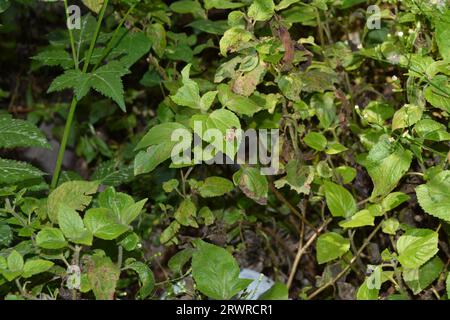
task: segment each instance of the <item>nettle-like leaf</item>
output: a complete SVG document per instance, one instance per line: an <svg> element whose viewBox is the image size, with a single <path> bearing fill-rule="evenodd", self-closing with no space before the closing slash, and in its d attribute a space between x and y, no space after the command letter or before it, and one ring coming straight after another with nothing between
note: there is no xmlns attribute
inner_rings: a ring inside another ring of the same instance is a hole
<svg viewBox="0 0 450 320"><path fill-rule="evenodd" d="M125 68L129 68L137 62L141 58L147 53L149 52L152 45L152 40L143 32L133 32L123 28L121 30L117 39L119 39L118 43L116 44L107 57L107 60L113 58L118 60Z"/></svg>
<svg viewBox="0 0 450 320"><path fill-rule="evenodd" d="M110 98L116 102L123 111L126 111L124 99L124 92L121 77L130 72L129 70L123 66L119 61L113 61L99 68L91 73L84 73L79 70L68 70L63 74L55 79L50 86L48 90L48 93L59 91L70 88L73 88L76 96L78 100L82 99L89 91L92 88L105 96Z"/></svg>
<svg viewBox="0 0 450 320"><path fill-rule="evenodd" d="M405 150L400 144L391 142L388 138L382 137L378 143L371 149L364 164L374 184L374 189L371 196L371 199L386 195L395 188L402 177L409 169L412 159L412 154L409 150Z"/></svg>
<svg viewBox="0 0 450 320"><path fill-rule="evenodd" d="M317 260L319 264L322 264L331 261L340 257L350 250L350 242L349 240L334 232L328 232L318 237L316 246Z"/></svg>
<svg viewBox="0 0 450 320"><path fill-rule="evenodd" d="M434 256L438 251L438 233L432 230L426 229L409 229L397 241L398 259L403 267L411 269L415 269L420 267Z"/></svg>
<svg viewBox="0 0 450 320"><path fill-rule="evenodd" d="M423 210L429 214L436 217L446 221L450 223L450 196L449 192L450 188L450 171L446 170L441 172L436 175L425 184L421 185L416 188L416 193L418 201Z"/></svg>
<svg viewBox="0 0 450 320"><path fill-rule="evenodd" d="M60 49L55 49L50 47L50 48L46 50L41 52L32 58L32 59L37 61L41 64L47 66L60 66L65 69L73 68L74 64L73 62L73 58L67 51Z"/></svg>
<svg viewBox="0 0 450 320"><path fill-rule="evenodd" d="M413 105L405 105L399 110L394 114L392 122L392 130L409 127L413 125L418 122L421 118L423 113L423 108L419 106Z"/></svg>
<svg viewBox="0 0 450 320"><path fill-rule="evenodd" d="M26 180L36 179L42 177L45 173L31 165L27 163L13 160L1 159L0 157L0 184L14 184L22 182Z"/></svg>
<svg viewBox="0 0 450 320"><path fill-rule="evenodd" d="M46 138L44 134L33 124L27 121L17 119L13 119L7 116L0 116L0 148L30 147L35 147L50 148L50 144L48 143Z"/></svg>
<svg viewBox="0 0 450 320"><path fill-rule="evenodd" d="M229 252L222 248L205 242L201 240L195 240L196 250L193 254L192 259L192 274L197 286L198 290L210 298L215 299L230 299L248 286L253 280L239 278L240 269L236 261Z"/></svg>

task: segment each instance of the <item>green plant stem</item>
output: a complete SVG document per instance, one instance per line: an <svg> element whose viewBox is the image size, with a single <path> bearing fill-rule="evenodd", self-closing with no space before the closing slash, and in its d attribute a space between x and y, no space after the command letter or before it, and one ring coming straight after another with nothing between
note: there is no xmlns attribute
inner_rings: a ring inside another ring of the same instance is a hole
<svg viewBox="0 0 450 320"><path fill-rule="evenodd" d="M67 146L67 142L69 137L75 112L78 101L75 95L71 103L68 116L66 122L62 139L51 183L50 189L53 190L56 188L59 178L61 170L63 160L65 152ZM106 9L109 0L105 0L105 1L99 15L94 36L91 41L87 57L84 63L82 72L86 74L92 55L100 30L101 25ZM70 29L68 33L71 33Z"/></svg>
<svg viewBox="0 0 450 320"><path fill-rule="evenodd" d="M79 67L79 64L78 57L76 53L74 39L72 30L68 27L69 36L70 40L71 49L73 57L75 67L78 71ZM64 4L66 13L67 23L69 18L68 11L68 4L67 0L64 0Z"/></svg>
<svg viewBox="0 0 450 320"><path fill-rule="evenodd" d="M63 135L61 142L55 167L51 183L51 190L55 189L57 185L61 169L66 147L72 124L76 108L78 101L74 95L71 103L68 116L66 122Z"/></svg>

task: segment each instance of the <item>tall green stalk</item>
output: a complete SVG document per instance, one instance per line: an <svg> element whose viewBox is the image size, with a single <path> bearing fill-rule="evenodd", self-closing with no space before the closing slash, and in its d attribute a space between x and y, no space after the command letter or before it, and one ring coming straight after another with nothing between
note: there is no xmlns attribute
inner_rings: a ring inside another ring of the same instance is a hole
<svg viewBox="0 0 450 320"><path fill-rule="evenodd" d="M68 116L66 122L62 139L60 148L58 154L57 160L51 183L51 191L56 187L58 182L64 156L67 145L68 138L70 133L75 112L78 101L75 95L71 103ZM86 73L89 66L93 51L99 34L102 21L106 10L109 0L105 0L99 15L94 36L91 41L87 57L84 63L82 72ZM74 50L72 39L71 41L72 50ZM69 30L69 35L71 35L71 30ZM66 16L68 13L66 9ZM70 37L73 39L73 36ZM76 61L73 62L76 63Z"/></svg>

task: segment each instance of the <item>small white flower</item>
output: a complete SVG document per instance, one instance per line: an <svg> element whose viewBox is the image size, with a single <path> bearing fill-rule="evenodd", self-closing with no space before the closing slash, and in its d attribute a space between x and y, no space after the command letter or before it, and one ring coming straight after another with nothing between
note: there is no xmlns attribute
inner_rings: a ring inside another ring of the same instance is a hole
<svg viewBox="0 0 450 320"><path fill-rule="evenodd" d="M395 74L392 78L393 81L397 81L398 79L398 78Z"/></svg>
<svg viewBox="0 0 450 320"><path fill-rule="evenodd" d="M389 137L388 141L389 139L389 143L390 141L391 143L395 142L395 139L393 137Z"/></svg>
<svg viewBox="0 0 450 320"><path fill-rule="evenodd" d="M398 64L400 62L400 58L401 58L399 54L395 53L390 53L387 57L387 59L390 63L394 64Z"/></svg>
<svg viewBox="0 0 450 320"><path fill-rule="evenodd" d="M414 32L414 30L413 29L409 29L408 32L409 34L413 34Z"/></svg>
<svg viewBox="0 0 450 320"><path fill-rule="evenodd" d="M360 42L357 46L358 49L362 49L363 47L363 46Z"/></svg>
<svg viewBox="0 0 450 320"><path fill-rule="evenodd" d="M397 36L399 37L403 37L404 33L402 31L398 31L400 32L397 32Z"/></svg>
<svg viewBox="0 0 450 320"><path fill-rule="evenodd" d="M355 105L355 109L358 110L360 108L359 105Z"/></svg>

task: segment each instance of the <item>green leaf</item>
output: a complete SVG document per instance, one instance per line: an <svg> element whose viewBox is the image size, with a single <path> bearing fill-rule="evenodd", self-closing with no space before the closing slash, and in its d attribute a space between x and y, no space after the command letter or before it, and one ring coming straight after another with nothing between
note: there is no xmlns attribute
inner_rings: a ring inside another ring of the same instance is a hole
<svg viewBox="0 0 450 320"><path fill-rule="evenodd" d="M215 299L226 300L230 299L249 285L253 280L239 278L240 269L236 261L229 252L222 248L205 242L201 240L196 240L195 242L197 249L193 254L192 261L192 274L198 290L210 298Z"/></svg>
<svg viewBox="0 0 450 320"><path fill-rule="evenodd" d="M71 88L75 89L74 90L75 95L79 101L89 92L89 82L90 78L88 74L82 73L79 69L75 70L71 69L66 71L61 75L55 78L52 82L46 93L50 93L60 91Z"/></svg>
<svg viewBox="0 0 450 320"><path fill-rule="evenodd" d="M133 32L123 28L124 35L119 35L120 40L108 56L120 56L119 61L121 65L127 69L133 65L149 51L152 45L151 39L143 32Z"/></svg>
<svg viewBox="0 0 450 320"><path fill-rule="evenodd" d="M245 4L238 2L233 2L233 0L204 0L204 5L207 10L214 8L219 9L234 9L239 8L245 5Z"/></svg>
<svg viewBox="0 0 450 320"><path fill-rule="evenodd" d="M258 300L287 300L289 299L288 294L288 289L286 285L280 282L276 282L272 287L263 293L258 297Z"/></svg>
<svg viewBox="0 0 450 320"><path fill-rule="evenodd" d="M67 246L67 242L65 239L63 234L60 229L47 227L39 231L39 232L36 237L36 242L39 247L46 249L59 249L63 248Z"/></svg>
<svg viewBox="0 0 450 320"><path fill-rule="evenodd" d="M59 205L58 218L58 222L61 229L65 237L75 243L86 245L92 245L92 233L85 227L82 219L78 213L74 209L64 204Z"/></svg>
<svg viewBox="0 0 450 320"><path fill-rule="evenodd" d="M22 120L16 119L11 119L7 117L0 117L0 148L28 147L41 147L50 149L51 147L47 140L45 136L35 125L30 122Z"/></svg>
<svg viewBox="0 0 450 320"><path fill-rule="evenodd" d="M147 201L147 197L134 204L125 208L125 209L120 212L120 220L123 224L128 225L134 220L137 218L137 217L141 212L144 206Z"/></svg>
<svg viewBox="0 0 450 320"><path fill-rule="evenodd" d="M382 231L387 234L394 235L395 235L400 225L399 221L395 218L390 218L388 219L383 221L382 224Z"/></svg>
<svg viewBox="0 0 450 320"><path fill-rule="evenodd" d="M341 186L332 182L326 181L324 182L325 192L325 196L328 207L333 216L338 217L350 217L356 212L357 208L355 200L352 195L348 190Z"/></svg>
<svg viewBox="0 0 450 320"><path fill-rule="evenodd" d="M450 273L447 275L446 284L447 298L450 299Z"/></svg>
<svg viewBox="0 0 450 320"><path fill-rule="evenodd" d="M0 184L15 184L27 180L35 179L40 177L46 174L33 166L27 163L13 160L1 159L0 157Z"/></svg>
<svg viewBox="0 0 450 320"><path fill-rule="evenodd" d="M226 138L232 133L236 133L235 129L240 129L241 125L238 117L232 112L228 110L224 109L218 109L211 113L206 121L206 125L207 129L217 129L221 134L223 138L218 140L213 137L209 137L209 141L204 135L203 139L207 142L214 146L215 150L219 151L225 154L233 160L236 153L237 153L240 142L239 137L230 139Z"/></svg>
<svg viewBox="0 0 450 320"><path fill-rule="evenodd" d="M426 99L432 106L448 112L450 112L450 86L448 77L442 75L438 75L433 78L430 83L426 88L424 92L424 95Z"/></svg>
<svg viewBox="0 0 450 320"><path fill-rule="evenodd" d="M398 260L399 260L403 267L413 269L419 268L421 266L433 257L438 251L438 234L432 230L426 229L409 229L397 241Z"/></svg>
<svg viewBox="0 0 450 320"><path fill-rule="evenodd" d="M98 252L93 255L85 257L85 269L87 273L89 282L92 289L97 300L113 300L116 288L117 282L119 279L120 274L120 270L116 264L112 262L109 257L105 256L104 252Z"/></svg>
<svg viewBox="0 0 450 320"><path fill-rule="evenodd" d="M89 75L89 86L105 96L110 98L115 101L124 112L126 112L126 109L124 99L124 92L121 77L130 72L122 64L115 61L113 61L99 68L95 71Z"/></svg>
<svg viewBox="0 0 450 320"><path fill-rule="evenodd" d="M273 15L275 10L275 6L273 0L254 0L250 6L248 10L248 16L252 19L256 21L266 21L270 19Z"/></svg>
<svg viewBox="0 0 450 320"><path fill-rule="evenodd" d="M33 259L35 260L30 260L26 261L23 270L23 275L21 275L25 278L28 278L34 275L39 274L45 272L53 266L54 264L53 262L41 259Z"/></svg>
<svg viewBox="0 0 450 320"><path fill-rule="evenodd" d="M184 199L179 206L175 213L175 218L181 225L195 227L193 228L198 228L198 224L195 220L197 210L195 204L189 199Z"/></svg>
<svg viewBox="0 0 450 320"><path fill-rule="evenodd" d="M58 214L60 205L63 204L74 210L84 210L90 203L92 199L91 195L97 191L99 183L96 181L88 182L90 181L70 181L64 183L59 186L49 195L47 205L47 213L50 220L54 223L58 223Z"/></svg>
<svg viewBox="0 0 450 320"><path fill-rule="evenodd" d="M395 113L392 122L392 130L394 130L409 127L413 125L418 122L421 118L423 113L423 108L419 106L415 105L407 104Z"/></svg>
<svg viewBox="0 0 450 320"><path fill-rule="evenodd" d="M89 231L96 237L105 240L112 240L117 238L124 233L129 230L129 226L119 223L116 215L109 209L105 208L92 208L87 211L83 219L84 223Z"/></svg>
<svg viewBox="0 0 450 320"><path fill-rule="evenodd" d="M448 27L450 23L450 11L448 8L445 13L432 20L435 22L435 34L436 40L440 53L444 60L450 60L450 30Z"/></svg>
<svg viewBox="0 0 450 320"><path fill-rule="evenodd" d="M266 177L260 173L259 169L252 167L246 167L242 168L233 175L233 180L235 184L239 187L246 196L252 199L257 203L261 205L267 204L268 190L268 182Z"/></svg>
<svg viewBox="0 0 450 320"><path fill-rule="evenodd" d="M409 169L412 159L412 154L409 150L405 150L400 144L391 142L384 136L370 151L367 157L365 165L370 176L374 184L374 189L371 195L371 199L381 196L385 196L395 188L402 177Z"/></svg>
<svg viewBox="0 0 450 320"><path fill-rule="evenodd" d="M144 299L150 295L154 287L155 281L153 273L150 269L145 263L138 261L134 261L126 264L126 268L134 270L139 276L140 284L139 295L141 299Z"/></svg>
<svg viewBox="0 0 450 320"><path fill-rule="evenodd" d="M41 52L31 59L38 61L43 65L50 66L60 66L66 69L73 68L73 59L67 51L60 49L50 49Z"/></svg>
<svg viewBox="0 0 450 320"><path fill-rule="evenodd" d="M310 132L305 136L304 141L308 146L318 151L324 151L326 147L328 142L326 138L323 134L315 132Z"/></svg>
<svg viewBox="0 0 450 320"><path fill-rule="evenodd" d="M201 186L198 190L201 196L205 198L212 197L216 197L221 196L232 191L234 187L233 183L229 180L221 177L208 177Z"/></svg>
<svg viewBox="0 0 450 320"><path fill-rule="evenodd" d="M317 241L316 248L317 260L319 264L322 264L333 260L338 258L342 256L347 252L348 252L350 248L350 244L349 240L344 238L340 235L331 231L320 236Z"/></svg>
<svg viewBox="0 0 450 320"><path fill-rule="evenodd" d="M405 282L415 295L421 292L425 289L438 278L444 267L443 263L439 257L435 256L434 258L426 263L418 269L405 269L402 274Z"/></svg>
<svg viewBox="0 0 450 320"><path fill-rule="evenodd" d="M172 242L176 243L176 238L175 238L180 228L180 224L176 221L172 221L170 225L162 232L160 238L160 242L163 244L169 244L167 243Z"/></svg>
<svg viewBox="0 0 450 320"><path fill-rule="evenodd" d="M343 0L341 6L342 9L346 9L359 4L366 2L366 0Z"/></svg>
<svg viewBox="0 0 450 320"><path fill-rule="evenodd" d="M450 171L448 170L439 173L426 183L416 187L416 193L418 201L423 210L429 214L436 217L444 220L450 223L450 195L448 191L450 188Z"/></svg>
<svg viewBox="0 0 450 320"><path fill-rule="evenodd" d="M397 207L401 204L410 199L410 197L406 194L402 192L393 192L388 195L383 199L381 204L384 211L386 212L391 210Z"/></svg>
<svg viewBox="0 0 450 320"><path fill-rule="evenodd" d="M182 274L182 270L185 264L191 259L193 254L195 250L191 248L187 248L178 252L170 258L168 262L168 266L171 271L176 274Z"/></svg>
<svg viewBox="0 0 450 320"><path fill-rule="evenodd" d="M170 5L170 9L174 12L182 14L192 13L195 16L200 16L204 17L205 13L203 9L198 1L188 0L182 0L174 2Z"/></svg>
<svg viewBox="0 0 450 320"><path fill-rule="evenodd" d="M356 299L359 300L378 300L379 290L380 289L373 288L369 289L368 284L368 278L366 278L366 279L363 283L358 289L356 296Z"/></svg>
<svg viewBox="0 0 450 320"><path fill-rule="evenodd" d="M418 136L424 139L434 141L446 141L450 140L450 133L447 132L445 125L430 119L423 119L415 125L414 129Z"/></svg>
<svg viewBox="0 0 450 320"><path fill-rule="evenodd" d="M103 6L104 0L82 0L83 4L87 7L92 11L98 14Z"/></svg>
<svg viewBox="0 0 450 320"><path fill-rule="evenodd" d="M73 88L77 99L80 100L89 92L90 88L94 89L105 96L115 101L124 112L126 111L124 99L124 92L121 77L130 71L118 61L112 61L105 65L100 67L92 73L83 73L79 70L68 70L63 74L55 79L48 90L48 93L59 91L70 88Z"/></svg>
<svg viewBox="0 0 450 320"><path fill-rule="evenodd" d="M365 209L358 212L351 216L349 220L339 222L339 226L340 226L345 229L348 228L355 228L365 226L373 226L374 224L374 218L375 218L369 210Z"/></svg>
<svg viewBox="0 0 450 320"><path fill-rule="evenodd" d="M200 109L200 93L198 84L193 80L189 79L189 75L191 66L191 64L187 64L181 72L182 76L182 80L183 86L178 89L175 95L170 96L173 101L180 106L184 106L189 107L195 109Z"/></svg>
<svg viewBox="0 0 450 320"><path fill-rule="evenodd" d="M217 86L218 92L218 98L222 105L223 106L232 111L239 114L251 116L262 109L260 105L251 99L251 98L233 93L229 85L221 84Z"/></svg>
<svg viewBox="0 0 450 320"><path fill-rule="evenodd" d="M12 250L7 259L7 264L9 271L14 272L19 272L23 271L24 263L24 262L23 258L21 254L15 250Z"/></svg>
<svg viewBox="0 0 450 320"><path fill-rule="evenodd" d="M227 56L227 52L235 52L239 50L242 46L250 41L253 37L252 33L239 26L240 27L233 27L227 30L222 37L219 43L220 48L220 52L223 56Z"/></svg>
<svg viewBox="0 0 450 320"><path fill-rule="evenodd" d="M174 131L179 129L183 129L188 130L185 126L179 123L175 122L166 122L168 123L159 124L151 128L139 142L135 149L135 150L139 150L154 145L165 143L172 143L171 136Z"/></svg>
<svg viewBox="0 0 450 320"><path fill-rule="evenodd" d="M13 239L13 233L11 227L7 224L1 224L0 222L0 247L5 246L9 246L11 242Z"/></svg>
<svg viewBox="0 0 450 320"><path fill-rule="evenodd" d="M176 179L171 179L163 183L162 187L165 192L169 193L176 189L179 185L179 181Z"/></svg>
<svg viewBox="0 0 450 320"><path fill-rule="evenodd" d="M154 170L157 166L170 158L173 148L173 144L167 143L162 143L164 144L153 145L146 150L148 151L143 151L139 152L135 158L134 163L134 174L137 175L150 172Z"/></svg>

